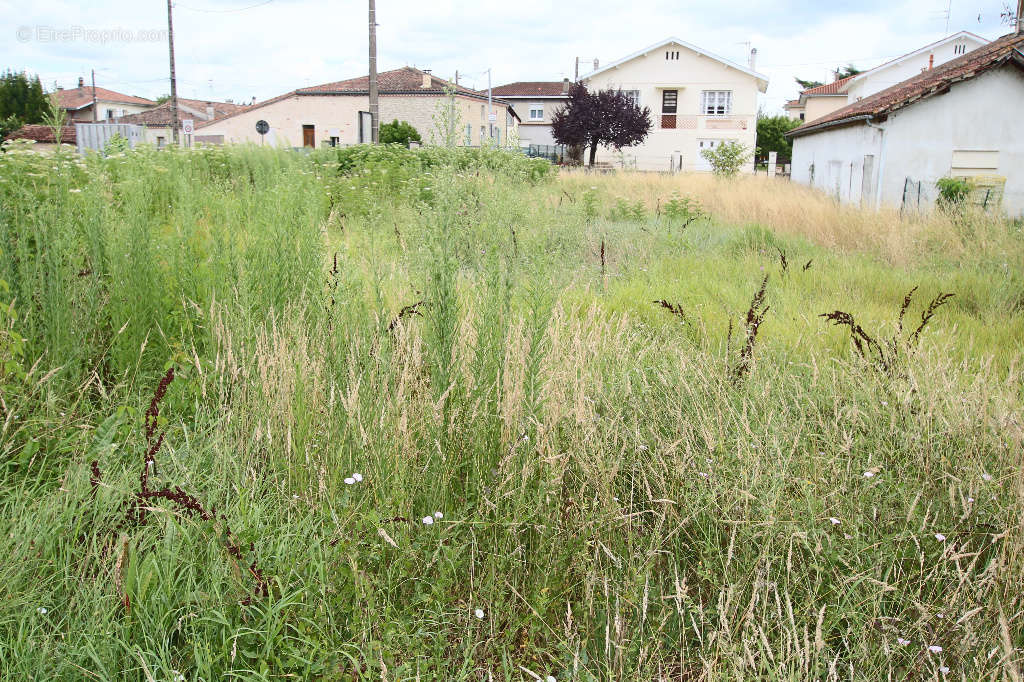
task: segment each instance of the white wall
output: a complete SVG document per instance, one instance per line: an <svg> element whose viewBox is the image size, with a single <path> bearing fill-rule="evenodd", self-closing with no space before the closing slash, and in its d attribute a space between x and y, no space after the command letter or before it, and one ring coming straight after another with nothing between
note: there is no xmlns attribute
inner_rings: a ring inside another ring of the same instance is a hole
<svg viewBox="0 0 1024 682"><path fill-rule="evenodd" d="M640 107L650 106L653 124L650 134L643 144L622 150L625 162L641 170L670 171L673 156L682 156L683 170L693 171L704 167L698 153L698 141L702 139L728 140L735 139L753 150L756 142L757 80L748 74L678 45L666 45L611 69L585 78L586 86L593 91L609 88L640 91ZM732 90L732 112L730 116L718 118L703 115L701 111L701 93L706 90ZM677 129L661 129L662 95L664 89L678 89ZM613 149L599 148L596 160L618 164L619 156ZM679 52L679 59L666 59L666 51ZM747 168L753 173L753 158ZM589 160L589 150L583 160Z"/></svg>
<svg viewBox="0 0 1024 682"><path fill-rule="evenodd" d="M1002 207L1013 217L1024 215L1024 136L1019 112L1024 111L1024 73L1012 66L1006 66L953 86L948 93L923 100L898 111L879 124L885 133L861 123L802 136L794 140L792 180L816 187L836 196L845 203L858 203L862 199L860 191L865 155L874 155L874 172L880 174L880 203L898 207L902 204L906 179L922 184L922 205L930 205L936 196L935 181L951 174L954 151L998 151L997 174L1007 178ZM812 180L810 169L811 163L815 166Z"/></svg>
<svg viewBox="0 0 1024 682"><path fill-rule="evenodd" d="M860 123L794 139L791 175L793 181L815 187L845 203L862 204L873 207L881 153L880 146L881 135L879 131Z"/></svg>

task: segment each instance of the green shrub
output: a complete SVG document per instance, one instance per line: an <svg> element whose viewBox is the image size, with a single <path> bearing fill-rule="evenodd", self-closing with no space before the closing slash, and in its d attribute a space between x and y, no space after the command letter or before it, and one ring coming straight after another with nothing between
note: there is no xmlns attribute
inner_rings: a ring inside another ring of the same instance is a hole
<svg viewBox="0 0 1024 682"><path fill-rule="evenodd" d="M936 186L939 191L938 203L940 207L948 209L954 209L962 207L970 195L973 190L973 183L968 179L964 178L944 177L936 181Z"/></svg>
<svg viewBox="0 0 1024 682"><path fill-rule="evenodd" d="M386 123L380 126L379 135L379 140L381 144L398 144L408 148L411 141L422 142L421 134L408 122L395 119L390 123Z"/></svg>
<svg viewBox="0 0 1024 682"><path fill-rule="evenodd" d="M725 177L733 177L739 173L752 156L750 148L736 141L730 141L709 149L701 150L701 155L711 164L713 174Z"/></svg>

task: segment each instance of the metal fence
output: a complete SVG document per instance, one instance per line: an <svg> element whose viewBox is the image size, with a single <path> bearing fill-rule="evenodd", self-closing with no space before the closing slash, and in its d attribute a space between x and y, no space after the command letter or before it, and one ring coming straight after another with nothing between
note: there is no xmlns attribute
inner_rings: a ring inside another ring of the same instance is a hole
<svg viewBox="0 0 1024 682"><path fill-rule="evenodd" d="M143 141L143 127L139 125L111 123L75 123L78 154L82 154L87 150L103 152L106 146L115 135L119 135L126 140L131 149Z"/></svg>
<svg viewBox="0 0 1024 682"><path fill-rule="evenodd" d="M531 144L521 147L521 151L527 156L533 158L544 158L556 163L562 163L565 159L566 153L566 149L564 145L548 145Z"/></svg>

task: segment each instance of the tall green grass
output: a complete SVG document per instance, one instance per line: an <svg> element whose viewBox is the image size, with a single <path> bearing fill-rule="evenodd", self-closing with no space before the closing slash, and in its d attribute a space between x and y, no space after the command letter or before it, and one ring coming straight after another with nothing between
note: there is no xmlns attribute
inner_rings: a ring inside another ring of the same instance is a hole
<svg viewBox="0 0 1024 682"><path fill-rule="evenodd" d="M7 679L302 679L591 680L1016 679L1024 659L1021 444L1022 243L1014 227L989 221L975 225L984 252L951 259L941 219L913 255L826 244L819 233L795 234L711 216L685 224L690 210L714 197L686 191L685 179L657 179L660 203L622 194L630 176L552 177L542 166L496 151L357 149L303 156L250 147L185 152L146 150L88 160L9 153L0 157L0 304L0 519L0 677ZM860 360L845 332L817 316L840 308L876 335L892 336L905 293L920 285L905 321L912 329L925 303L941 291L956 293L890 372ZM146 454L163 433L147 485L192 495L213 520L168 499L148 498L145 524L133 520ZM747 307L767 274L766 312L746 375L734 376ZM145 416L162 375L175 369L149 439ZM685 314L674 315L656 302L668 299Z"/></svg>

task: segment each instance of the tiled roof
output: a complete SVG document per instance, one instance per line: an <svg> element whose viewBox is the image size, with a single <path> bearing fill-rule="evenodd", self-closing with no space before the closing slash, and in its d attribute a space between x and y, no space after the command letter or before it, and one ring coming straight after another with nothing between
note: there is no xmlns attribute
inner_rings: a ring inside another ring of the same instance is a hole
<svg viewBox="0 0 1024 682"><path fill-rule="evenodd" d="M8 139L19 139L32 140L42 143L55 143L54 132L52 128L48 126L39 124L29 124L10 134ZM69 125L64 127L61 143L76 144L76 130L74 125Z"/></svg>
<svg viewBox="0 0 1024 682"><path fill-rule="evenodd" d="M883 119L889 114L922 99L947 92L953 84L972 78L990 69L1010 62L1024 70L1024 34L1010 34L980 48L849 105L787 133L794 137L813 132L823 127L837 125L847 121L867 119Z"/></svg>
<svg viewBox="0 0 1024 682"><path fill-rule="evenodd" d="M378 74L378 91L380 94L415 93L442 94L446 88L454 88L457 93L475 96L480 94L430 74L430 87L422 88L425 72L413 67L405 67ZM366 94L369 89L369 75L351 79L298 89L294 92L299 95L322 94Z"/></svg>
<svg viewBox="0 0 1024 682"><path fill-rule="evenodd" d="M560 80L555 82L516 82L503 85L492 88L492 94L496 96L507 97L526 97L533 96L546 97L567 96L563 89L565 84Z"/></svg>
<svg viewBox="0 0 1024 682"><path fill-rule="evenodd" d="M179 98L179 121L193 116L183 106L200 113L205 121L206 109L208 105L215 107L213 121L238 112L248 107L236 104ZM152 126L170 126L173 117L169 100L152 109L118 118L116 122Z"/></svg>
<svg viewBox="0 0 1024 682"><path fill-rule="evenodd" d="M93 88L88 86L71 89L57 90L55 94L61 107L74 110L90 105L93 100ZM150 100L120 93L96 86L95 93L97 101L109 102L147 106L155 106L156 103Z"/></svg>
<svg viewBox="0 0 1024 682"><path fill-rule="evenodd" d="M795 100L793 100L787 101L784 107L797 107L801 106L801 103L799 99Z"/></svg>
<svg viewBox="0 0 1024 682"><path fill-rule="evenodd" d="M801 92L801 99L805 96L811 96L834 95L844 94L844 86L855 76L848 76L848 77L833 81L833 82L812 88L806 89Z"/></svg>
<svg viewBox="0 0 1024 682"><path fill-rule="evenodd" d="M378 91L381 96L398 95L429 95L436 96L445 95L445 88L453 88L458 95L486 101L487 96L436 77L430 74L430 87L422 88L425 72L413 67L403 67L395 70L378 73ZM294 96L339 95L367 95L369 88L369 75L351 79L297 89L241 109L222 118L226 118L248 111L264 107ZM219 118L214 121L197 123L197 128L204 127L219 122ZM508 102L494 100L499 105L510 106Z"/></svg>

